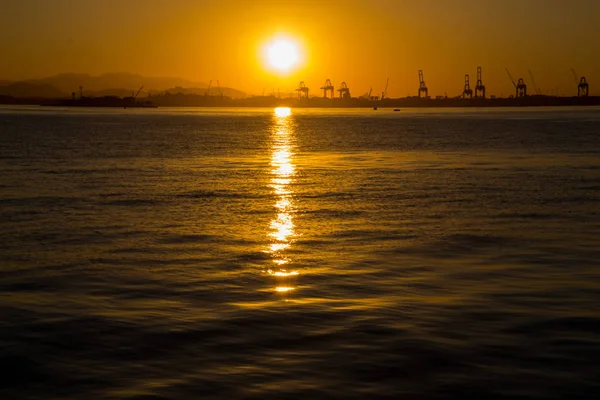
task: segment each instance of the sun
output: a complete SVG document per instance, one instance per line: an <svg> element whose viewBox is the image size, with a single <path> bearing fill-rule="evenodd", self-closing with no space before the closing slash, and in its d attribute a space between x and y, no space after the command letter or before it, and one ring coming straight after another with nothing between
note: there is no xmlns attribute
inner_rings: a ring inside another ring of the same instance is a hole
<svg viewBox="0 0 600 400"><path fill-rule="evenodd" d="M277 39L269 44L267 47L267 61L269 66L281 72L286 72L298 64L300 58L298 49L295 43L288 39Z"/></svg>

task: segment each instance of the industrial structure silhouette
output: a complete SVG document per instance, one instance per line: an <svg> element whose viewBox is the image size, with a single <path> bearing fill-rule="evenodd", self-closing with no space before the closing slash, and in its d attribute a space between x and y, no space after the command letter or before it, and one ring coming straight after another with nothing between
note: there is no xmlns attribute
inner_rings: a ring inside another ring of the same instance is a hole
<svg viewBox="0 0 600 400"><path fill-rule="evenodd" d="M483 82L482 73L482 67L478 66L476 72L477 79L474 89L471 87L469 74L465 74L463 89L459 95L449 98L474 99L482 100L486 98L486 87ZM543 96L535 81L533 74L529 68L528 71L534 90L533 95L528 93L528 87L523 77L515 80L510 72L507 68L506 71L508 77L515 90L514 95L510 95L509 98L523 98L529 96ZM577 89L577 97L589 97L589 85L585 77L578 77L575 71L572 69ZM425 82L423 70L418 70L418 76L419 84L417 92L417 97L421 99L430 99L429 94L429 89ZM335 88L330 79L326 79L325 84L318 89L323 91L322 99L334 99ZM370 100L384 100L387 96L387 90L389 82L388 77L385 88L380 97L371 95L373 89L358 98ZM298 99L309 99L309 89L303 80L296 89ZM340 99L351 99L350 89L344 80L338 90ZM445 99L449 96L439 96L435 99ZM493 95L491 99L497 99Z"/></svg>
<svg viewBox="0 0 600 400"><path fill-rule="evenodd" d="M74 91L70 98L63 97L43 98L39 97L21 98L8 95L0 95L0 104L35 104L89 107L126 107L181 106L213 107L226 106L249 106L266 107L282 105L309 107L479 107L590 105L600 105L600 96L589 96L589 84L585 76L580 76L571 68L574 84L572 96L547 95L542 93L535 80L533 72L528 68L531 90L523 77L515 80L509 69L505 70L510 82L514 88L514 93L506 97L490 96L484 83L482 66L477 66L476 71L476 83L472 87L469 73L464 75L461 90L450 96L446 93L442 96L430 97L430 89L426 83L424 71L418 69L418 77L417 95L391 99L388 95L389 77L386 81L384 90L378 95L373 94L373 88L363 95L352 97L350 88L346 81L341 82L337 92L332 80L328 78L320 85L318 94L311 94L309 86L304 81L300 81L295 91L296 95L282 95L278 89L265 96L265 89L261 96L233 98L225 95L218 80L209 82L208 88L199 93L186 92L184 88L179 87L152 95L148 94L145 100L138 100L141 89L129 96L86 97L83 93L83 87L79 86L78 97Z"/></svg>

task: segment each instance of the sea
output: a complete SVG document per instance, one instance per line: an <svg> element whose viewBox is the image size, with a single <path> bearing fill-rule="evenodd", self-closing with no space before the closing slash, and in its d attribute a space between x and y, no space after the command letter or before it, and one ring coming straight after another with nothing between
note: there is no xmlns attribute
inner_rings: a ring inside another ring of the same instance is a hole
<svg viewBox="0 0 600 400"><path fill-rule="evenodd" d="M0 107L0 399L7 399L587 399L600 397L600 108L400 109L223 109L213 108L105 109L4 106Z"/></svg>

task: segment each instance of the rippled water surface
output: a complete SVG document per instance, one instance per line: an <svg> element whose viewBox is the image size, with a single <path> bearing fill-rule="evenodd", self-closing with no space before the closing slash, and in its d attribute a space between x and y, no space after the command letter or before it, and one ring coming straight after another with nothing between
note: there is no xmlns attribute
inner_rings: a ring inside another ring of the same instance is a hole
<svg viewBox="0 0 600 400"><path fill-rule="evenodd" d="M591 398L600 391L600 109L392 110L237 110L233 109L81 110L0 107L0 366L0 398L44 399L357 398Z"/></svg>

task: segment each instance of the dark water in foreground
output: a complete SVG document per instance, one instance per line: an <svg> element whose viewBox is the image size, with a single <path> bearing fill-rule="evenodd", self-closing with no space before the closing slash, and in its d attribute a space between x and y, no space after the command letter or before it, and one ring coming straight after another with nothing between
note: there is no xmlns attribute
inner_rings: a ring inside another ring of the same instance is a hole
<svg viewBox="0 0 600 400"><path fill-rule="evenodd" d="M600 109L448 111L294 110L290 112L267 110L47 110L39 108L0 108L0 366L0 399L21 399L330 398L591 398L600 394Z"/></svg>

